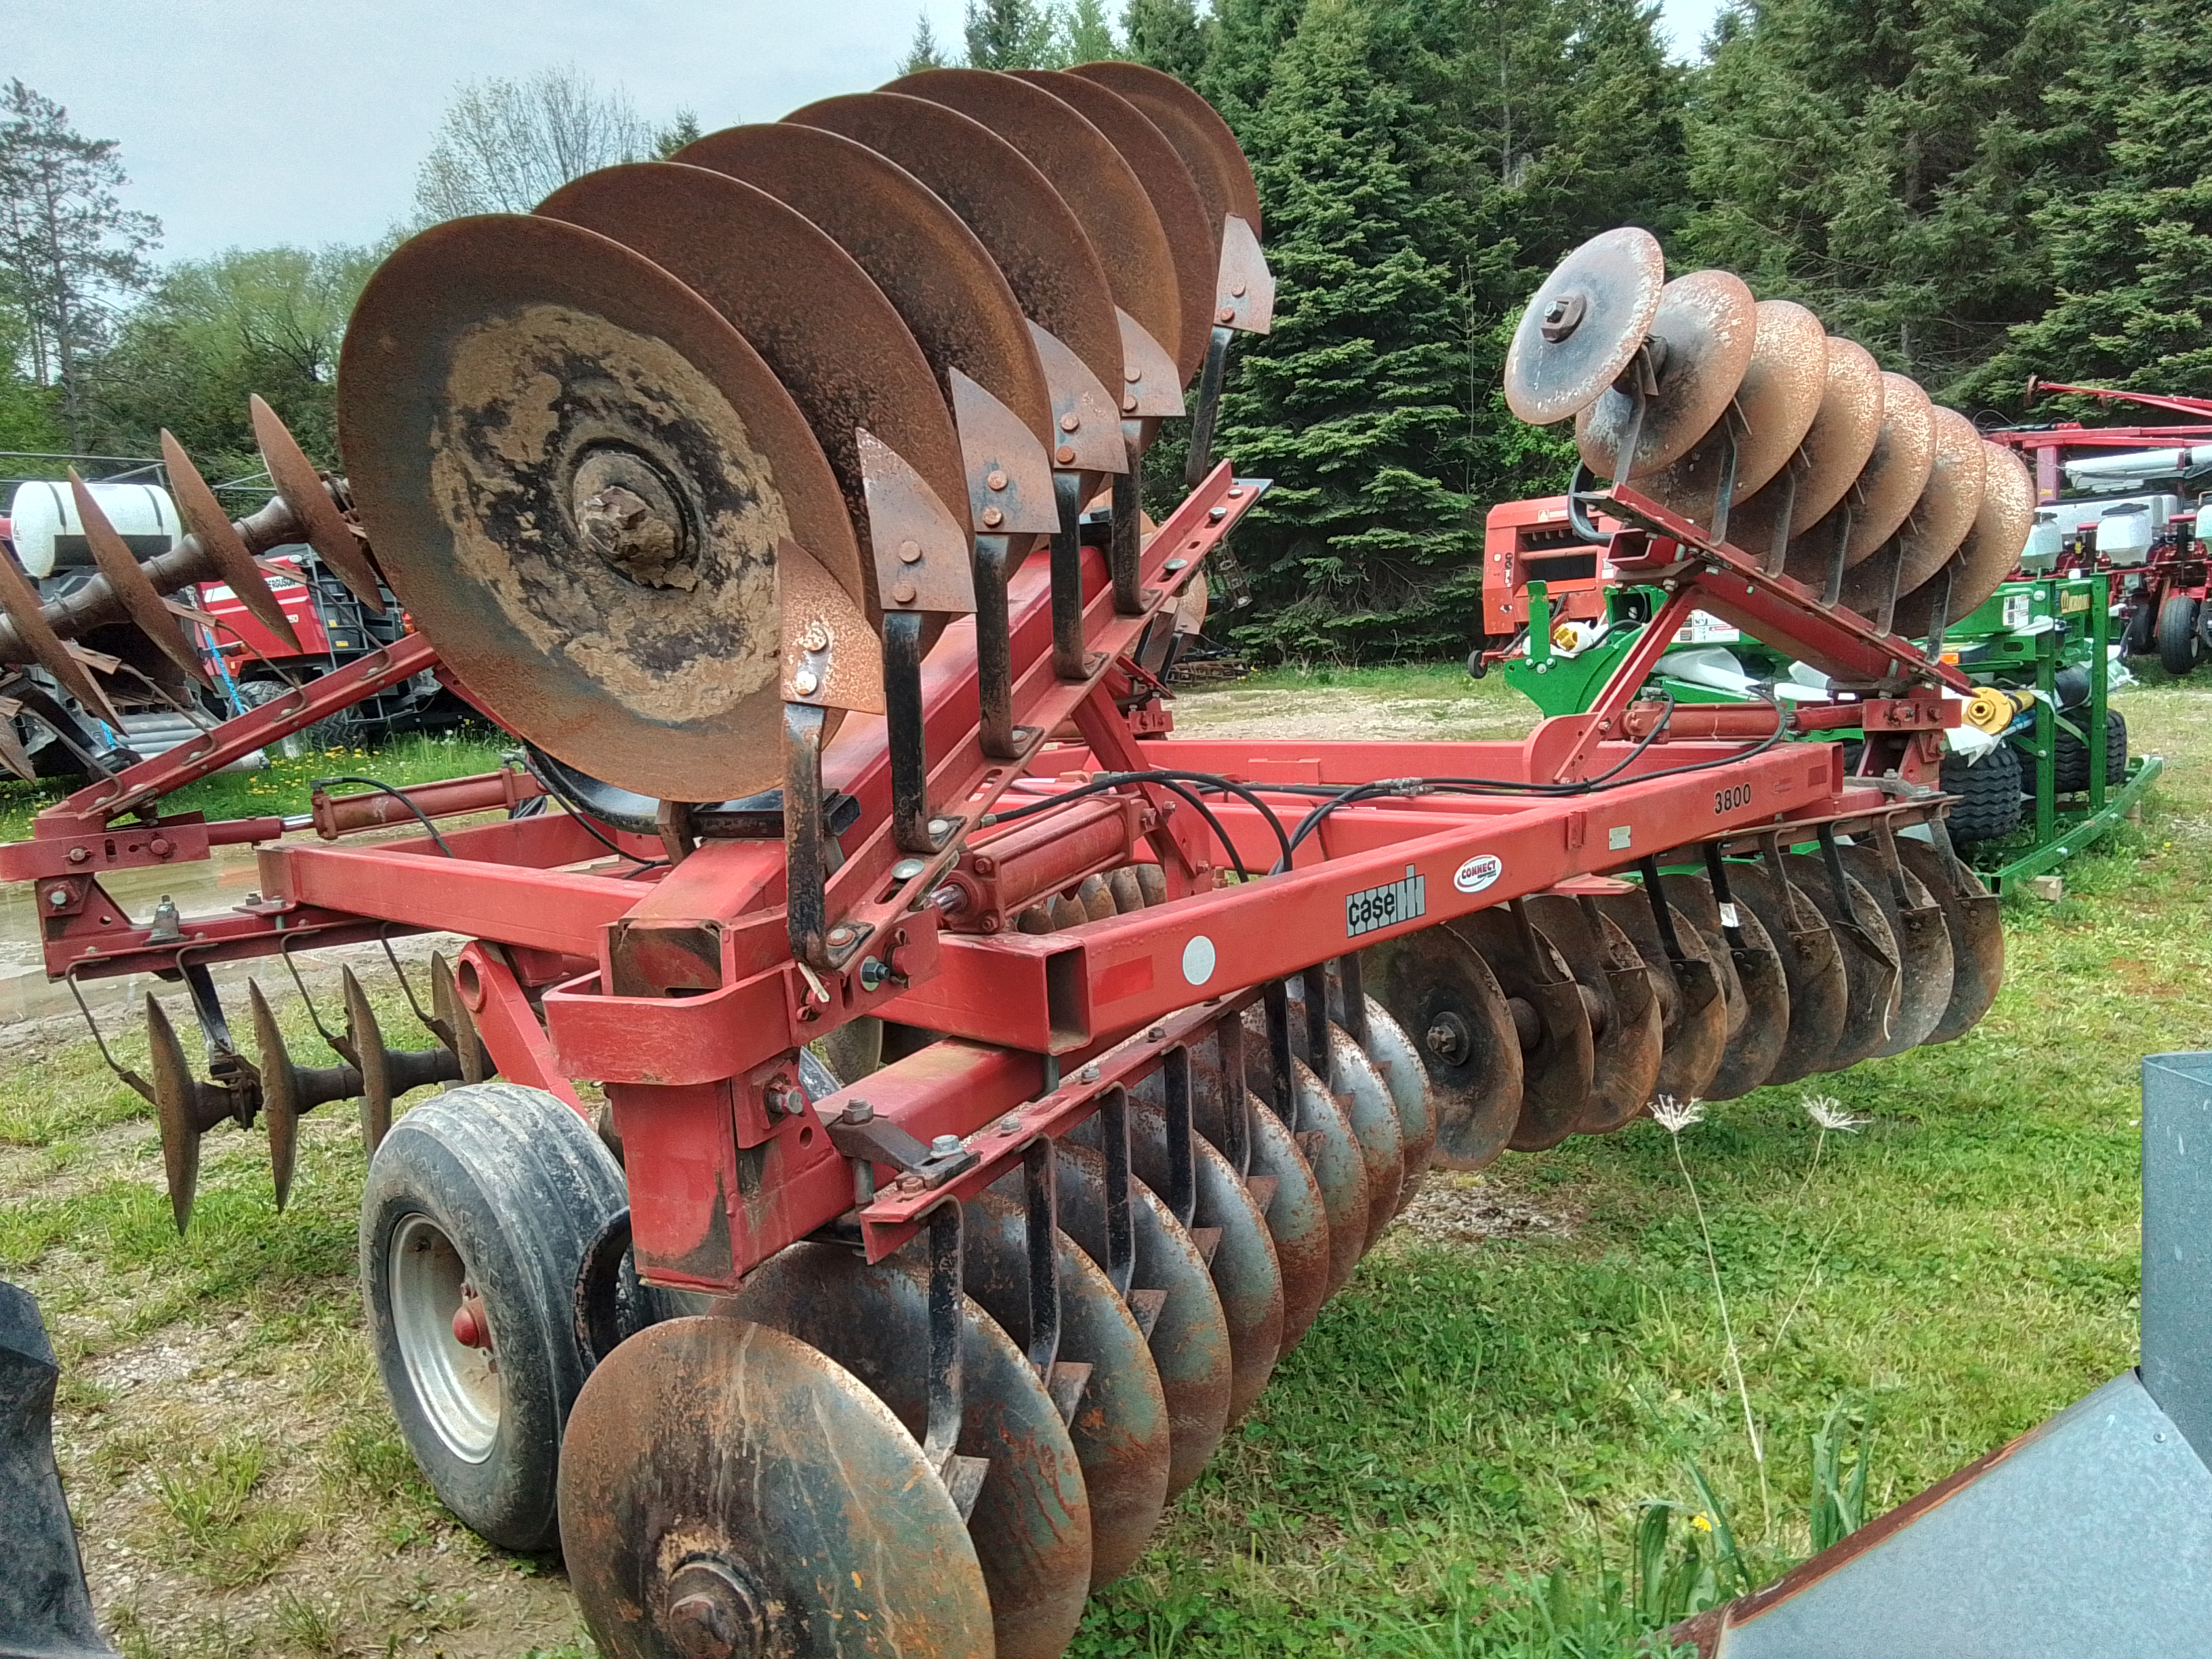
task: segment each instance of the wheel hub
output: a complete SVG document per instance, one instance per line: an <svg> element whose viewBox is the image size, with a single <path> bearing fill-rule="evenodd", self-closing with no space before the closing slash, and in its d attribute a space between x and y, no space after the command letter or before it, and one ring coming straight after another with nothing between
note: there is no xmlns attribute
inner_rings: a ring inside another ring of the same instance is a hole
<svg viewBox="0 0 2212 1659"><path fill-rule="evenodd" d="M1455 1012L1446 1011L1437 1014L1425 1035L1425 1043L1431 1052L1452 1065L1464 1064L1471 1050L1471 1039L1464 1020Z"/></svg>
<svg viewBox="0 0 2212 1659"><path fill-rule="evenodd" d="M740 1569L720 1556L686 1559L669 1578L664 1629L672 1645L687 1659L733 1659L761 1653L766 1639L766 1626L759 1601Z"/></svg>

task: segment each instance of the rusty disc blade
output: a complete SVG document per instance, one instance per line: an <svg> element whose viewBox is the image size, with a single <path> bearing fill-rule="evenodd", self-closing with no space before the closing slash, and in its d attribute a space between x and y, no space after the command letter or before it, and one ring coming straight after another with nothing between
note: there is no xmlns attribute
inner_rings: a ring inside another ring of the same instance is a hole
<svg viewBox="0 0 2212 1659"><path fill-rule="evenodd" d="M1663 878L1670 900L1692 917L1716 957L1727 956L1742 999L1744 1017L1731 1034L1721 1066L1705 1091L1706 1099L1735 1099L1765 1083L1786 1044L1791 1023L1787 973L1778 950L1753 908L1730 902L1741 947L1729 945L1725 928L1726 917L1706 875L1692 874Z"/></svg>
<svg viewBox="0 0 2212 1659"><path fill-rule="evenodd" d="M0 610L4 610L23 648L93 715L120 728L120 720L97 684L45 617L42 600L34 586L11 557L0 556Z"/></svg>
<svg viewBox="0 0 2212 1659"><path fill-rule="evenodd" d="M185 524L217 571L219 577L258 621L294 650L301 647L293 625L229 518L182 447L166 428L160 432L160 444L172 491Z"/></svg>
<svg viewBox="0 0 2212 1659"><path fill-rule="evenodd" d="M1372 1213L1366 1152L1352 1127L1348 1112L1304 1061L1293 1061L1293 1084L1297 1103L1292 1137L1314 1173L1330 1224L1331 1261L1328 1289L1332 1296L1348 1284L1366 1248L1367 1231ZM1247 1039L1248 1055L1257 1046Z"/></svg>
<svg viewBox="0 0 2212 1659"><path fill-rule="evenodd" d="M1881 419L1873 452L1845 497L1851 516L1844 559L1846 569L1873 556L1900 528L1927 482L1933 463L1935 436L1933 406L1923 390L1908 378L1884 371ZM1836 531L1844 506L1840 504L1792 541L1789 554L1789 574L1816 587L1824 582L1833 555Z"/></svg>
<svg viewBox="0 0 2212 1659"><path fill-rule="evenodd" d="M1554 268L1526 307L1509 348L1504 377L1506 402L1519 419L1545 426L1584 412L1597 402L1623 372L1650 331L1665 283L1663 257L1656 239L1639 228L1624 228L1603 233L1581 245Z"/></svg>
<svg viewBox="0 0 2212 1659"><path fill-rule="evenodd" d="M257 981L248 980L249 1004L258 1051L261 1057L262 1112L270 1143L273 1181L277 1210L285 1209L295 1164L300 1105L289 1085L293 1070L280 1029Z"/></svg>
<svg viewBox="0 0 2212 1659"><path fill-rule="evenodd" d="M1836 939L1845 973L1847 1010L1844 1028L1821 1070L1840 1071L1874 1054L1887 1040L1899 999L1897 946L1882 913L1862 883L1846 872L1843 887L1851 906L1847 913L1822 859L1794 852L1783 858L1788 878L1815 904Z"/></svg>
<svg viewBox="0 0 2212 1659"><path fill-rule="evenodd" d="M1608 1133L1638 1116L1652 1095L1663 1050L1662 1020L1645 963L1625 933L1595 909L1562 894L1535 895L1526 902L1530 918L1565 961L1582 993L1594 1035L1593 1085L1589 1111L1575 1125L1575 1133Z"/></svg>
<svg viewBox="0 0 2212 1659"><path fill-rule="evenodd" d="M1968 417L1946 407L1934 409L1936 444L1929 479L1900 535L1903 556L1899 579L1899 592L1909 592L1936 574L1962 544L1978 517L1984 493L1987 444Z"/></svg>
<svg viewBox="0 0 2212 1659"><path fill-rule="evenodd" d="M1314 1068L1318 1078L1326 1075L1360 1146L1366 1170L1369 1211L1362 1249L1370 1249L1396 1212L1404 1170L1403 1144L1396 1104L1378 1070L1340 1025L1329 1022L1330 1062L1334 1071L1325 1075L1310 1053L1299 977L1291 981L1291 1024L1294 1054Z"/></svg>
<svg viewBox="0 0 2212 1659"><path fill-rule="evenodd" d="M397 1091L391 1070L390 1057L365 992L349 965L342 967L342 990L349 1042L354 1046L362 1077L361 1124L364 1146L372 1154L390 1128Z"/></svg>
<svg viewBox="0 0 2212 1659"><path fill-rule="evenodd" d="M787 122L834 131L877 150L920 179L968 224L998 264L1027 316L1066 344L1109 389L1121 385L1122 350L1112 289L1096 249L1074 213L1044 175L1012 145L974 119L945 105L896 94L878 93L836 97L808 106L784 118Z"/></svg>
<svg viewBox="0 0 2212 1659"><path fill-rule="evenodd" d="M1899 860L1900 871L1893 873L1876 847L1858 843L1838 848L1844 866L1872 895L1900 951L1899 1000L1887 1039L1874 1051L1874 1057L1889 1057L1918 1045L1938 1026L1950 1002L1953 975L1950 935L1943 914L1920 878ZM1905 891L1901 900L1893 877L1900 874Z"/></svg>
<svg viewBox="0 0 2212 1659"><path fill-rule="evenodd" d="M1651 1093L1682 1101L1701 1097L1720 1067L1729 1040L1729 1004L1721 973L1690 917L1670 906L1670 917L1685 964L1678 970L1664 948L1649 899L1641 892L1596 896L1589 902L1620 929L1646 963L1662 1019L1662 1059Z"/></svg>
<svg viewBox="0 0 2212 1659"><path fill-rule="evenodd" d="M670 1605L696 1593L741 1608L732 1624L753 1638L753 1650L821 1659L851 1653L854 1627L895 1630L918 1651L988 1653L993 1642L991 1610L975 1552L952 1502L907 1427L857 1376L802 1340L744 1319L691 1316L660 1322L620 1344L591 1374L568 1419L558 1472L562 1541L571 1583L599 1649L611 1659L663 1659L684 1650L672 1637Z"/></svg>
<svg viewBox="0 0 2212 1659"><path fill-rule="evenodd" d="M1808 436L1826 385L1826 337L1817 317L1802 307L1786 301L1761 301L1755 307L1754 345L1750 362L1734 398L1734 409L1684 456L1644 483L1644 492L1697 523L1711 525L1727 451L1726 434L1732 428L1736 434L1735 465L1730 502L1741 503L1775 477Z"/></svg>
<svg viewBox="0 0 2212 1659"><path fill-rule="evenodd" d="M708 303L651 261L611 240L548 217L518 216L455 220L413 238L380 267L356 309L342 357L338 425L355 496L394 586L415 620L481 705L509 730L597 780L659 799L720 800L773 787L781 777L781 643L775 579L778 541L795 539L857 600L866 596L860 551L836 478L799 409L758 355ZM584 509L616 483L643 500L641 523L611 529Z"/></svg>
<svg viewBox="0 0 2212 1659"><path fill-rule="evenodd" d="M1363 951L1364 980L1401 1028L1418 1042L1434 1106L1436 1130L1432 1163L1446 1169L1473 1170L1486 1166L1504 1150L1520 1114L1525 1069L1513 1019L1496 977L1479 952L1449 929L1428 927Z"/></svg>
<svg viewBox="0 0 2212 1659"><path fill-rule="evenodd" d="M1848 1011L1848 988L1838 945L1820 912L1795 884L1778 878L1764 862L1730 863L1728 876L1733 898L1741 909L1754 916L1776 949L1784 973L1789 1000L1788 1035L1764 1081L1770 1085L1793 1082L1823 1070L1843 1031Z"/></svg>
<svg viewBox="0 0 2212 1659"><path fill-rule="evenodd" d="M1127 61L1103 61L1075 66L1068 72L1103 85L1134 105L1160 130L1188 167L1206 207L1217 258L1220 248L1220 227L1225 216L1243 217L1256 239L1263 234L1261 204L1249 162L1228 124L1208 101L1174 76L1146 65Z"/></svg>
<svg viewBox="0 0 2212 1659"><path fill-rule="evenodd" d="M1133 1178L1130 1209L1135 1233L1135 1263L1130 1287L1133 1304L1139 1292L1164 1293L1147 1341L1169 1408L1170 1435L1170 1498L1195 1481L1224 1433L1233 1392L1235 1364L1225 1316L1205 1262L1187 1232L1147 1186ZM1103 1268L1109 1267L1103 1156L1090 1147L1063 1141L1057 1151L1060 1215L1063 1230Z"/></svg>
<svg viewBox="0 0 2212 1659"><path fill-rule="evenodd" d="M1971 531L1947 567L1952 580L1946 612L1948 622L1957 622L1986 603L2015 568L2033 520L2035 498L2033 478L2016 451L1985 441L1982 498ZM1934 607L1942 593L1942 570L1899 604L1893 631L1908 637L1923 636L1933 622Z"/></svg>
<svg viewBox="0 0 2212 1659"><path fill-rule="evenodd" d="M314 468L275 410L256 394L249 398L250 414L258 445L276 490L301 523L305 538L316 554L369 611L380 617L386 611L379 576Z"/></svg>
<svg viewBox="0 0 2212 1659"><path fill-rule="evenodd" d="M1249 1133L1249 1175L1247 1185L1261 1205L1273 1246L1283 1291L1284 1315L1279 1355L1288 1352L1306 1333L1329 1294L1330 1234L1324 1198L1289 1128L1248 1088L1246 1100ZM1218 1152L1232 1143L1224 1114L1225 1086L1219 1069L1194 1063L1194 1124Z"/></svg>
<svg viewBox="0 0 2212 1659"><path fill-rule="evenodd" d="M86 541L95 563L129 620L148 641L201 686L211 686L210 676L196 649L180 630L177 616L169 610L131 550L73 466L67 475Z"/></svg>
<svg viewBox="0 0 2212 1659"><path fill-rule="evenodd" d="M1825 339L1823 389L1815 416L1802 443L1769 483L1741 503L1730 517L1729 541L1764 558L1779 535L1788 538L1821 520L1842 497L1870 459L1880 426L1882 402L1881 371L1871 354L1854 342L1831 336Z"/></svg>
<svg viewBox="0 0 2212 1659"><path fill-rule="evenodd" d="M1499 906L1455 920L1443 925L1482 955L1504 995L1522 1055L1522 1109L1508 1145L1516 1151L1540 1150L1556 1145L1595 1110L1595 1048L1590 1014L1565 959L1539 928L1523 929L1509 907Z"/></svg>
<svg viewBox="0 0 2212 1659"><path fill-rule="evenodd" d="M1213 321L1212 299L1218 257L1205 204L1189 170L1158 125L1127 100L1099 82L1066 72L1025 70L1014 73L1071 105L1104 135L1139 179L1157 215L1173 259L1182 319L1178 335L1159 337L1175 357L1182 383L1188 386L1202 366Z"/></svg>
<svg viewBox="0 0 2212 1659"><path fill-rule="evenodd" d="M972 1300L963 1308L963 1420L957 1451L989 1462L967 1528L988 1595L996 1654L1055 1659L1074 1632L1087 1592L1091 1562L1088 1501L1072 1442L1058 1409L1024 1355ZM928 1277L918 1247L872 1265L840 1246L801 1243L757 1267L726 1305L730 1316L777 1329L828 1355L870 1389L918 1439L927 1424Z"/></svg>
<svg viewBox="0 0 2212 1659"><path fill-rule="evenodd" d="M1403 1164L1396 1211L1402 1214L1426 1176L1437 1137L1437 1120L1426 1072L1411 1036L1380 1002L1371 996L1364 998L1368 1038L1364 1051L1382 1078L1399 1113ZM1332 979L1332 1009L1340 1009L1341 987Z"/></svg>
<svg viewBox="0 0 2212 1659"><path fill-rule="evenodd" d="M653 261L709 301L757 350L805 414L843 489L848 514L866 545L870 520L857 434L863 428L884 442L919 473L968 537L971 532L964 468L947 403L926 359L894 307L857 263L807 218L768 193L723 173L672 163L648 162L605 168L574 179L539 204L538 214L574 223L623 243ZM882 610L870 582L869 605Z"/></svg>
<svg viewBox="0 0 2212 1659"><path fill-rule="evenodd" d="M1953 973L1950 998L1937 1024L1923 1040L1924 1044L1953 1041L1974 1026L1990 1006L2003 981L2004 952L2000 900L1990 895L1977 874L1961 861L1946 860L1932 844L1901 836L1896 844L1904 866L1921 880L1943 913L1951 943Z"/></svg>
<svg viewBox="0 0 2212 1659"><path fill-rule="evenodd" d="M1110 140L1074 106L1043 87L1018 76L972 69L935 69L901 76L881 90L924 99L964 112L1013 145L1048 179L1086 231L1107 276L1115 301L1172 355L1180 347L1183 319L1176 262L1164 230L1142 182ZM1106 385L1119 389L1119 375Z"/></svg>
<svg viewBox="0 0 2212 1659"><path fill-rule="evenodd" d="M995 261L964 222L914 175L868 146L823 128L775 122L731 128L699 139L671 159L738 178L787 204L830 236L865 270L897 310L945 388L954 369L964 373L1009 408L1042 445L1053 442L1050 394L1019 304Z"/></svg>
<svg viewBox="0 0 2212 1659"><path fill-rule="evenodd" d="M196 1194L200 1140L204 1128L193 1108L198 1088L164 1008L150 991L145 1004L152 1079L167 1187L179 1236L187 1230Z"/></svg>
<svg viewBox="0 0 2212 1659"><path fill-rule="evenodd" d="M1089 1499L1092 1542L1090 1587L1095 1589L1129 1570L1147 1543L1166 1503L1170 1443L1166 1400L1142 1331L1103 1271L1063 1233L1056 1233L1054 1257L1060 1287L1060 1326L1056 1362L1091 1367L1068 1426ZM1025 1352L1030 1346L1026 1211L1020 1201L988 1191L965 1205L964 1283L967 1291Z"/></svg>
<svg viewBox="0 0 2212 1659"><path fill-rule="evenodd" d="M1263 1212L1225 1158L1203 1138L1194 1135L1195 1197L1191 1228L1215 1230L1209 1273L1222 1309L1231 1351L1232 1371L1228 1425L1234 1426L1263 1392L1281 1349L1284 1304L1282 1278ZM1133 1168L1156 1194L1167 1189L1170 1172L1165 1118L1162 1106L1133 1098L1130 1121Z"/></svg>
<svg viewBox="0 0 2212 1659"><path fill-rule="evenodd" d="M1757 327L1756 302L1743 280L1729 272L1709 270L1689 273L1666 284L1649 328L1651 338L1665 345L1656 374L1657 393L1646 403L1630 470L1631 477L1645 477L1680 460L1717 423L1736 394L1753 359ZM1620 446L1626 438L1635 404L1629 395L1610 387L1577 416L1577 451L1595 474L1607 480L1616 476Z"/></svg>

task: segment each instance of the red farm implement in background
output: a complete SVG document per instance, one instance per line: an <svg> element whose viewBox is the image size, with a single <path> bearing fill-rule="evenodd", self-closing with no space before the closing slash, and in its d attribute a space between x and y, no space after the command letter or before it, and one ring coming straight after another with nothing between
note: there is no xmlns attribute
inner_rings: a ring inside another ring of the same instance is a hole
<svg viewBox="0 0 2212 1659"><path fill-rule="evenodd" d="M441 225L392 255L352 319L339 380L345 480L316 478L273 419L260 434L280 499L235 525L181 489L191 537L146 564L116 558L66 607L0 578L0 657L92 684L68 636L113 615L161 620L161 592L222 579L266 622L257 552L304 539L373 613L386 582L418 629L45 811L0 871L33 887L52 975L157 974L185 990L208 1074L149 995L153 1100L181 1228L205 1133L264 1124L283 1196L302 1114L357 1098L373 1154L362 1207L363 1288L372 1340L404 1436L444 1502L497 1545L562 1547L585 1618L608 1655L851 1653L853 1630L896 1631L899 1652L1051 1656L1071 1639L1089 1589L1115 1577L1426 1175L1625 1126L1660 1095L1723 1098L1962 1034L1988 1007L2002 971L1996 904L1950 851L1936 768L1966 682L1911 639L1702 528L1645 488L1644 437L1735 433L1753 313L1740 282L1686 277L1712 327L1680 330L1650 237L1613 232L1555 272L1516 337L1508 390L1529 419L1620 418L1620 478L1577 507L1603 514L1602 562L1665 595L1649 636L1589 704L1514 743L1246 742L1183 738L1151 672L1218 550L1268 488L1212 460L1212 423L1233 335L1268 328L1274 295L1250 173L1220 118L1170 77L1120 63L1035 76L935 70L567 185L534 213ZM161 807L189 779L428 672L513 732L530 769L317 802L317 843ZM256 987L250 1045L234 1035L210 965L430 930L467 941L432 974L429 1048L392 1048L354 981L336 1066L295 1063ZM1640 696L1654 653L1694 608L1739 621L1823 669L1868 737L1855 776L1805 709ZM259 891L220 915L132 916L106 878L258 844ZM1186 489L1146 534L1139 465L1164 421L1190 417ZM420 816L422 834L365 844L352 831ZM399 1093L460 1082L394 1120Z"/></svg>

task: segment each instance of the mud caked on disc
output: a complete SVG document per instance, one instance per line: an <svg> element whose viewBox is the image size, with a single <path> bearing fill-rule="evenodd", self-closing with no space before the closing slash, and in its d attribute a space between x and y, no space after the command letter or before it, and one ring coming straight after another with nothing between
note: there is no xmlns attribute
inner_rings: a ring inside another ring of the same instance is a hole
<svg viewBox="0 0 2212 1659"><path fill-rule="evenodd" d="M1851 516L1844 558L1846 569L1869 558L1901 527L1924 487L1933 465L1935 434L1933 406L1923 390L1906 377L1884 371L1881 422L1872 453L1848 492ZM1792 540L1789 554L1788 574L1817 588L1825 583L1833 556L1839 506Z"/></svg>
<svg viewBox="0 0 2212 1659"><path fill-rule="evenodd" d="M693 1316L659 1323L622 1343L593 1370L568 1418L558 1472L561 1531L571 1583L597 1644L611 1659L667 1659L725 1630L738 1638L737 1650L822 1659L853 1653L855 1626L893 1632L914 1651L985 1654L993 1649L991 1610L975 1551L952 1500L891 1408L849 1371L802 1340L742 1319Z"/></svg>
<svg viewBox="0 0 2212 1659"><path fill-rule="evenodd" d="M1856 343L1831 336L1825 338L1823 390L1814 418L1802 442L1777 476L1731 514L1729 538L1735 544L1765 558L1779 536L1788 539L1825 517L1849 489L1870 458L1880 428L1883 393L1882 374L1872 355Z"/></svg>
<svg viewBox="0 0 2212 1659"><path fill-rule="evenodd" d="M866 595L860 551L834 476L798 407L751 347L707 302L645 258L590 230L519 215L453 220L416 236L379 267L355 310L341 356L339 438L356 502L391 586L469 694L511 731L595 778L658 799L720 800L768 788L781 776L778 542L792 538L858 603Z"/></svg>
<svg viewBox="0 0 2212 1659"><path fill-rule="evenodd" d="M1756 303L1747 284L1730 272L1709 270L1689 273L1666 284L1650 326L1650 337L1662 349L1656 368L1656 392L1645 403L1627 475L1632 479L1651 475L1682 459L1718 422L1735 396L1753 359L1757 328ZM1617 476L1620 446L1626 440L1635 411L1635 399L1613 386L1577 416L1576 439L1579 455L1595 475L1607 481Z"/></svg>
<svg viewBox="0 0 2212 1659"><path fill-rule="evenodd" d="M1433 926L1363 951L1364 981L1416 1043L1427 1073L1436 1114L1435 1164L1446 1169L1474 1170L1486 1166L1504 1150L1520 1115L1523 1079L1522 1057L1511 1013L1495 975L1478 951L1447 928Z"/></svg>
<svg viewBox="0 0 2212 1659"><path fill-rule="evenodd" d="M1771 300L1756 303L1754 349L1729 415L1706 433L1688 453L1643 483L1644 493L1698 523L1711 526L1727 453L1727 435L1732 427L1735 434L1735 463L1730 502L1742 502L1771 481L1807 438L1826 385L1826 337L1816 316L1792 301Z"/></svg>
<svg viewBox="0 0 2212 1659"><path fill-rule="evenodd" d="M1944 568L1899 604L1892 631L1912 639L1924 636L1932 627L1936 606L1942 602L1947 625L1966 617L1988 601L2015 567L2034 515L2034 486L2026 465L2014 450L1984 441L1984 468L1981 501L1972 526L1961 545Z"/></svg>
<svg viewBox="0 0 2212 1659"><path fill-rule="evenodd" d="M1662 1026L1656 998L1643 959L1625 933L1595 908L1562 894L1533 896L1525 902L1530 920L1565 960L1574 976L1589 1017L1594 1039L1593 1085L1589 1109L1574 1126L1576 1133L1607 1133L1620 1127L1639 1115L1653 1093L1663 1048Z"/></svg>
<svg viewBox="0 0 2212 1659"><path fill-rule="evenodd" d="M1777 878L1765 862L1731 862L1728 873L1733 899L1743 910L1756 917L1777 951L1785 975L1789 1000L1788 1035L1765 1080L1769 1085L1788 1084L1823 1070L1844 1030L1848 1011L1848 989L1841 955L1833 935L1817 908L1793 883Z"/></svg>

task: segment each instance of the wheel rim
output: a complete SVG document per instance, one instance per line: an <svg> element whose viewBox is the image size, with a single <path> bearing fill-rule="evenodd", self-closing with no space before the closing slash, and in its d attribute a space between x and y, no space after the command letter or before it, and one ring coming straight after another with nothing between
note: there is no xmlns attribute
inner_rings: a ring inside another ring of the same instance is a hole
<svg viewBox="0 0 2212 1659"><path fill-rule="evenodd" d="M395 1338L412 1392L431 1426L454 1456L476 1464L487 1460L500 1429L502 1393L487 1322L485 1346L465 1346L455 1334L454 1322L470 1281L467 1266L451 1238L428 1216L411 1212L398 1224L388 1258L388 1288ZM483 1303L474 1298L474 1311L483 1319Z"/></svg>

